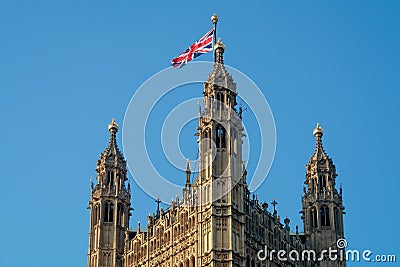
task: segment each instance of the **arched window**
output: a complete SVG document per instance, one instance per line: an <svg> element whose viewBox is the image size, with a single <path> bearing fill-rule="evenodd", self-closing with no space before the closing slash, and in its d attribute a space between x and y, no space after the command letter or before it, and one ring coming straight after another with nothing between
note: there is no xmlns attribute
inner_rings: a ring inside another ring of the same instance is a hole
<svg viewBox="0 0 400 267"><path fill-rule="evenodd" d="M110 184L112 187L114 184L114 172L112 171L107 171L107 175L105 180L105 184L108 185Z"/></svg>
<svg viewBox="0 0 400 267"><path fill-rule="evenodd" d="M226 148L226 133L224 128L220 125L218 125L216 129L216 144L217 148Z"/></svg>
<svg viewBox="0 0 400 267"><path fill-rule="evenodd" d="M329 207L325 205L323 205L320 210L321 224L321 226L330 226L329 211Z"/></svg>
<svg viewBox="0 0 400 267"><path fill-rule="evenodd" d="M325 190L326 186L326 177L324 175L320 175L318 176L319 180L319 190L321 191Z"/></svg>
<svg viewBox="0 0 400 267"><path fill-rule="evenodd" d="M114 204L110 202L107 202L105 205L104 221L107 222L113 222L114 208Z"/></svg>
<svg viewBox="0 0 400 267"><path fill-rule="evenodd" d="M313 229L317 227L318 227L317 216L317 212L315 207L312 207L310 211L310 223L311 229Z"/></svg>
<svg viewBox="0 0 400 267"><path fill-rule="evenodd" d="M211 150L211 138L210 129L206 129L204 135L204 137L206 140L205 150L208 151L210 148Z"/></svg>
<svg viewBox="0 0 400 267"><path fill-rule="evenodd" d="M218 103L217 103L218 105L221 101L223 104L224 101L222 93L217 93L217 99Z"/></svg>

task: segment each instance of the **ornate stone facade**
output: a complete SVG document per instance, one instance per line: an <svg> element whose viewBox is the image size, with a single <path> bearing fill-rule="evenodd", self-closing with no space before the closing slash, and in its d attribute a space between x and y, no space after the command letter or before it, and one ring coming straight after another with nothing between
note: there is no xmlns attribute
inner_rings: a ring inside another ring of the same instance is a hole
<svg viewBox="0 0 400 267"><path fill-rule="evenodd" d="M156 213L149 216L147 226L142 228L139 223L136 231L128 228L131 209L130 198L130 185L126 186L126 163L117 146L115 139L118 126L114 121L109 125L110 137L109 145L97 163L97 185L93 186L89 204L90 212L90 226L88 260L88 267L135 267L139 266L188 267L202 266L217 267L246 266L345 266L345 261L332 261L326 258L322 261L314 260L297 261L280 259L277 254L268 254L265 260L260 260L257 256L258 252L268 247L269 252L273 250L296 251L314 250L318 253L329 247L335 248L337 239L343 238L343 218L342 189L338 192L335 185L336 171L331 159L326 154L322 146L323 129L319 126L314 130L316 145L314 153L306 167L306 178L303 199L302 217L304 224L304 232L300 233L297 228L292 233L288 217L281 222L274 205L273 213L269 212L267 203L259 201L257 196L251 194L246 183L247 173L242 157L242 139L244 135L241 119L241 108L236 108L236 86L231 75L226 71L223 62L224 45L219 41L215 46L215 65L204 85L204 109L200 109L197 131L200 155L199 173L192 185L190 181L191 172L189 164L187 164L185 185L182 198L172 201L166 210L158 209Z"/></svg>

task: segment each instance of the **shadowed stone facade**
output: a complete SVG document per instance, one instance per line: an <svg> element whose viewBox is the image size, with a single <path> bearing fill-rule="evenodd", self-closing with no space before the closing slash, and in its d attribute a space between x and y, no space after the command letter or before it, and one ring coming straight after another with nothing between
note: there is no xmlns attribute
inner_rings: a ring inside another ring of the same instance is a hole
<svg viewBox="0 0 400 267"><path fill-rule="evenodd" d="M231 75L226 71L223 62L224 45L219 41L215 46L215 65L204 85L204 109L200 108L197 131L200 156L199 165L199 174L192 184L190 180L191 172L188 162L186 169L186 181L181 199L173 200L167 210L159 209L147 218L147 226L143 227L139 224L136 230L129 229L129 218L131 214L130 193L130 184L126 185L127 178L126 163L116 143L116 134L119 126L113 121L109 126L110 140L107 148L101 155L97 163L97 183L92 189L89 205L90 211L90 225L88 259L88 267L134 267L138 266L189 267L201 266L216 267L247 266L346 266L346 261L332 261L326 258L322 261L303 261L281 260L276 253L261 261L257 257L257 253L267 246L269 250L299 251L300 257L304 250L315 250L317 254L328 247L336 248L336 241L344 236L342 190L337 191L335 181L337 176L335 166L324 150L322 144L323 129L318 125L313 131L316 141L315 151L306 167L306 178L301 211L305 232L299 232L297 226L293 232L290 227L290 221L287 217L282 223L274 205L273 212L268 212L268 203L259 201L257 196L251 195L246 180L247 173L242 157L242 139L244 135L241 118L242 110L236 108L236 86Z"/></svg>

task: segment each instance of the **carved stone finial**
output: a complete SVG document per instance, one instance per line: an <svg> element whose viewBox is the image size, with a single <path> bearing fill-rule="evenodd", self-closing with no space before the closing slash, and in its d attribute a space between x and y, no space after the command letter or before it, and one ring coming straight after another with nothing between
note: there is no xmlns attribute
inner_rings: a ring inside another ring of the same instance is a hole
<svg viewBox="0 0 400 267"><path fill-rule="evenodd" d="M287 216L284 220L285 225L288 226L290 222L290 220Z"/></svg>
<svg viewBox="0 0 400 267"><path fill-rule="evenodd" d="M220 49L218 48L223 48L221 49L225 50L225 45L222 43L221 38L218 38L218 42L215 44L214 49L215 50Z"/></svg>
<svg viewBox="0 0 400 267"><path fill-rule="evenodd" d="M186 172L191 172L190 164L190 160L188 159L187 158L186 165Z"/></svg>
<svg viewBox="0 0 400 267"><path fill-rule="evenodd" d="M265 212L266 211L267 211L268 206L267 202L264 201L263 205L262 203L262 206Z"/></svg>
<svg viewBox="0 0 400 267"><path fill-rule="evenodd" d="M316 128L314 128L313 133L313 135L317 137L319 134L319 137L323 137L322 136L324 132L323 128L321 127L319 123L318 122Z"/></svg>
<svg viewBox="0 0 400 267"><path fill-rule="evenodd" d="M190 165L190 161L191 160L187 159L186 166L186 187L190 187L191 185L190 180L191 170Z"/></svg>
<svg viewBox="0 0 400 267"><path fill-rule="evenodd" d="M109 125L108 123L108 129L109 131L114 130L116 131L114 132L117 132L119 128L118 124L116 123L114 117Z"/></svg>

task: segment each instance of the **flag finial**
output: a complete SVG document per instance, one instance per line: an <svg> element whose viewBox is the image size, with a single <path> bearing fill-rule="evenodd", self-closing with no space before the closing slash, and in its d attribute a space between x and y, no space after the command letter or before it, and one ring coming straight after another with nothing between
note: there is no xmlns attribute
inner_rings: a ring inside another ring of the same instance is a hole
<svg viewBox="0 0 400 267"><path fill-rule="evenodd" d="M211 17L211 20L213 24L216 24L218 21L218 17L215 12Z"/></svg>

